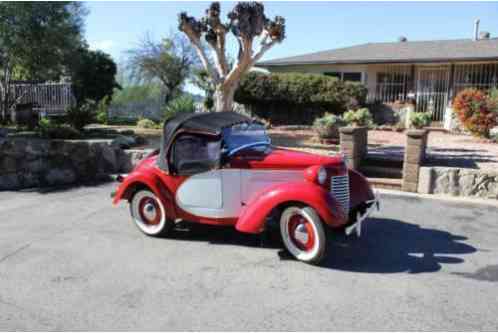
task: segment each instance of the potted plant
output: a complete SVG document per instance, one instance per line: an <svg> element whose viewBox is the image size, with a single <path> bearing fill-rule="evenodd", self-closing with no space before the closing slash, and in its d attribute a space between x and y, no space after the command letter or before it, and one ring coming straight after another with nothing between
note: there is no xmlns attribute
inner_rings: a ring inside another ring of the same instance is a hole
<svg viewBox="0 0 498 333"><path fill-rule="evenodd" d="M323 116L315 119L313 124L313 128L316 132L319 138L323 140L338 139L339 137L339 128L345 125L345 123L341 117L330 113L327 113Z"/></svg>
<svg viewBox="0 0 498 333"><path fill-rule="evenodd" d="M349 125L355 127L365 127L373 125L373 118L368 108L361 108L357 110L350 110L344 113L343 118L344 121Z"/></svg>
<svg viewBox="0 0 498 333"><path fill-rule="evenodd" d="M430 125L432 120L432 115L428 112L412 112L410 116L410 122L412 127L416 129L421 129Z"/></svg>

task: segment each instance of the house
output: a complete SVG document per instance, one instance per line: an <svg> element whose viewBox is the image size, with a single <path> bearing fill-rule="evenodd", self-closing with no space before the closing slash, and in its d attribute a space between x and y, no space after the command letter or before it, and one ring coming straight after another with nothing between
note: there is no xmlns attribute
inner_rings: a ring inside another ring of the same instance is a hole
<svg viewBox="0 0 498 333"><path fill-rule="evenodd" d="M475 37L471 39L420 41L410 41L401 36L397 42L371 43L260 62L256 65L272 72L294 72L321 73L349 81L362 82L368 89L368 101L385 103L404 102L410 99L416 101L416 111L428 111L432 113L434 122L438 125L442 124L446 114L450 113L451 99L462 89L471 87L485 89L498 86L498 38L490 38L490 34L486 32L477 33L478 23L476 21Z"/></svg>

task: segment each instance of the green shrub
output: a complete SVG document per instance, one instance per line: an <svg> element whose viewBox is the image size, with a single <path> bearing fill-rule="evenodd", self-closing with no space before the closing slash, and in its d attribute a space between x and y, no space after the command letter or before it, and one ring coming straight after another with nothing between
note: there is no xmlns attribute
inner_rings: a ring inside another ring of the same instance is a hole
<svg viewBox="0 0 498 333"><path fill-rule="evenodd" d="M39 135L43 138L52 139L77 139L81 137L81 133L77 130L70 126L58 124L51 120L47 118L41 118L38 124L38 131Z"/></svg>
<svg viewBox="0 0 498 333"><path fill-rule="evenodd" d="M100 124L107 124L109 119L108 118L109 98L109 96L105 96L97 105L97 110L95 120Z"/></svg>
<svg viewBox="0 0 498 333"><path fill-rule="evenodd" d="M432 115L428 112L412 112L410 116L410 120L411 126L417 129L421 129L430 125L432 121Z"/></svg>
<svg viewBox="0 0 498 333"><path fill-rule="evenodd" d="M327 112L337 114L341 114L348 109L364 104L368 90L361 84L350 82L344 82L329 76L318 74L286 73L280 73L266 74L254 72L250 72L242 78L240 85L235 94L235 102L251 106L252 111L261 117L269 119L274 123L310 123Z"/></svg>
<svg viewBox="0 0 498 333"><path fill-rule="evenodd" d="M474 135L481 137L489 137L489 130L497 124L497 112L498 106L497 93L493 90L488 94L482 91L475 89L466 89L458 93L453 102L453 108L464 128Z"/></svg>
<svg viewBox="0 0 498 333"><path fill-rule="evenodd" d="M195 102L193 98L189 95L183 95L174 99L167 105L163 109L163 113L165 121L166 120L177 115L181 113L195 113Z"/></svg>
<svg viewBox="0 0 498 333"><path fill-rule="evenodd" d="M313 123L313 128L317 133L319 137L323 139L338 138L339 136L339 128L345 125L344 120L339 116L332 114L327 113L323 116L315 119Z"/></svg>
<svg viewBox="0 0 498 333"><path fill-rule="evenodd" d="M95 121L96 115L96 109L97 107L95 102L91 100L86 100L84 104L71 107L69 108L66 115L68 123L74 128L80 131L87 125Z"/></svg>
<svg viewBox="0 0 498 333"><path fill-rule="evenodd" d="M121 117L112 117L107 120L107 124L110 125L115 125L132 126L136 126L138 121L139 120L135 118Z"/></svg>
<svg viewBox="0 0 498 333"><path fill-rule="evenodd" d="M143 118L138 121L136 126L140 128L149 129L153 129L158 128L158 124L152 120L144 118Z"/></svg>
<svg viewBox="0 0 498 333"><path fill-rule="evenodd" d="M344 113L343 115L343 119L348 125L357 126L372 126L373 124L373 118L368 108L361 108L357 110L350 110Z"/></svg>

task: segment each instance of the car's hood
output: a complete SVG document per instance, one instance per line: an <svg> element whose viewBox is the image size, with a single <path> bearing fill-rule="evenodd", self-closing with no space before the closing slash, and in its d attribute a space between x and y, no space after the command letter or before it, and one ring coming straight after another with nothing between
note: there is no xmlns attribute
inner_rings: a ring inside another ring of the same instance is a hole
<svg viewBox="0 0 498 333"><path fill-rule="evenodd" d="M270 153L263 155L256 155L253 153L242 154L233 158L231 165L235 167L257 169L304 169L310 166L317 165L341 165L343 161L343 157L339 154L335 155L327 156L279 148L280 149L274 148Z"/></svg>

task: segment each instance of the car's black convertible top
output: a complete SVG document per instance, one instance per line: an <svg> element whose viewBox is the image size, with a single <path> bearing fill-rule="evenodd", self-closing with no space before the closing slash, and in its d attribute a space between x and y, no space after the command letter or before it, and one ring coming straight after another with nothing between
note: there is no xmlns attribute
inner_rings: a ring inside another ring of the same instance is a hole
<svg viewBox="0 0 498 333"><path fill-rule="evenodd" d="M240 123L252 122L252 119L238 113L232 112L215 112L211 113L207 113L181 114L172 118L165 122L163 129L163 133L158 162L158 166L167 173L169 169L167 157L168 152L167 151L171 145L176 133L181 130L183 132L200 133L208 135L219 136L223 129Z"/></svg>

